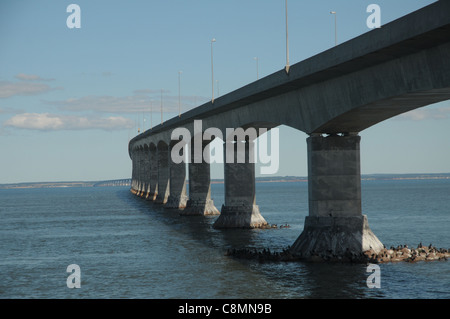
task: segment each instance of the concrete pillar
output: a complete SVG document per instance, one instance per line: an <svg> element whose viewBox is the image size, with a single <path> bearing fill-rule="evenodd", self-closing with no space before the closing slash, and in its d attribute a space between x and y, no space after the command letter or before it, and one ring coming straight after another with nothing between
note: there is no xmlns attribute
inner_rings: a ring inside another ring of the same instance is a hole
<svg viewBox="0 0 450 319"><path fill-rule="evenodd" d="M186 207L181 214L184 215L219 215L220 213L214 205L214 201L211 198L211 182L210 175L209 152L209 146L206 142L202 145L203 155L199 158L200 154L195 154L194 147L189 147L191 155L188 166L189 174L189 198L187 202Z"/></svg>
<svg viewBox="0 0 450 319"><path fill-rule="evenodd" d="M382 244L369 228L366 215L362 215L361 200L360 151L360 135L348 135L312 136L307 139L308 165L309 216L306 216L304 230L291 248L291 252L298 256L307 258L316 255L324 257L342 256L350 254L358 255L367 250L371 249L378 251L384 248Z"/></svg>
<svg viewBox="0 0 450 319"><path fill-rule="evenodd" d="M143 189L143 184L142 186L143 181L144 159L143 155L143 151L140 147L137 152L138 166L138 174L137 178L138 182L137 192L136 196L141 196L141 193Z"/></svg>
<svg viewBox="0 0 450 319"><path fill-rule="evenodd" d="M266 226L267 223L260 213L259 208L255 203L255 165L254 160L250 160L253 155L253 141L239 142L234 143L227 141L224 145L224 162L225 202L222 207L220 216L213 225L214 228L258 228ZM226 154L232 150L234 154L231 164ZM242 142L244 144L243 153L237 145Z"/></svg>
<svg viewBox="0 0 450 319"><path fill-rule="evenodd" d="M170 156L173 146L177 143L172 143L169 148L170 154L169 152L170 184L169 198L165 206L166 208L185 209L188 198L186 192L186 164L184 161L180 163L174 163ZM184 152L184 148L182 148L180 152ZM184 154L179 153L183 156ZM179 141L176 142L179 143Z"/></svg>
<svg viewBox="0 0 450 319"><path fill-rule="evenodd" d="M134 149L131 153L132 165L131 185L131 192L134 194L138 193L137 192L137 157L136 152Z"/></svg>
<svg viewBox="0 0 450 319"><path fill-rule="evenodd" d="M165 204L167 201L169 196L170 184L169 180L170 176L169 169L169 152L168 145L162 142L160 142L157 147L157 152L158 174L158 193L154 203L161 204Z"/></svg>
<svg viewBox="0 0 450 319"><path fill-rule="evenodd" d="M150 201L151 197L152 190L151 185L151 150L149 146L146 153L147 165L146 173L147 193L145 198Z"/></svg>
<svg viewBox="0 0 450 319"><path fill-rule="evenodd" d="M157 150L155 145L154 144L150 144L149 150L150 170L150 176L149 180L150 184L150 191L149 195L146 199L154 201L156 199L158 192L158 167Z"/></svg>
<svg viewBox="0 0 450 319"><path fill-rule="evenodd" d="M143 187L142 188L141 197L146 198L148 198L149 194L149 186L150 164L149 149L147 145L143 148L143 179L142 183Z"/></svg>

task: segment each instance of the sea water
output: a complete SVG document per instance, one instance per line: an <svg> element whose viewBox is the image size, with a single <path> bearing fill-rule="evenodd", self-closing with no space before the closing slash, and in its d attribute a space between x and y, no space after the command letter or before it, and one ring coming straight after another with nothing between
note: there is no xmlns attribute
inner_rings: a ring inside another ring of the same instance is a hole
<svg viewBox="0 0 450 319"><path fill-rule="evenodd" d="M180 216L177 211L169 210L132 195L128 187L46 188L36 189L0 189L0 298L184 298L188 299L213 298L416 298L433 299L450 298L450 261L380 264L380 288L369 288L367 284L367 265L355 264L323 264L296 262L259 262L255 260L240 260L224 255L228 248L253 248L280 251L292 244L302 231L308 211L307 182L256 183L257 196L256 200L262 214L269 224L276 224L278 228L247 230L216 230L212 226L217 217ZM420 243L441 248L450 248L450 180L362 180L363 214L367 215L371 229L386 247L401 245L415 247ZM74 263L80 270L80 289L68 289L67 280L71 274L66 268ZM212 194L216 207L220 210L224 200L223 184L212 184Z"/></svg>

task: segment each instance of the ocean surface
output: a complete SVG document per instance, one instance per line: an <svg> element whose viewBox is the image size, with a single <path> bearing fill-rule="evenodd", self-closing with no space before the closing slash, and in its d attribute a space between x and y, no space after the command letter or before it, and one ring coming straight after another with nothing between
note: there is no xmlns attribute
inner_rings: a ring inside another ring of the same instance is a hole
<svg viewBox="0 0 450 319"><path fill-rule="evenodd" d="M268 224L287 225L291 228L256 230L216 230L211 227L217 217L186 217L131 195L128 187L64 188L0 190L0 298L178 298L187 299L246 298L395 298L450 299L450 261L380 264L381 288L369 288L366 282L369 275L366 265L346 264L316 264L296 262L260 263L254 260L238 260L224 255L228 248L250 248L280 250L292 244L302 231L305 217L308 213L307 182L288 182L284 183L256 183L257 203ZM441 248L450 248L450 180L363 180L362 185L363 213L367 215L371 229L387 247L406 244L415 247L420 243ZM67 267L72 264L79 265L81 274L79 290L67 288ZM212 194L216 207L220 209L224 200L222 184L212 184Z"/></svg>

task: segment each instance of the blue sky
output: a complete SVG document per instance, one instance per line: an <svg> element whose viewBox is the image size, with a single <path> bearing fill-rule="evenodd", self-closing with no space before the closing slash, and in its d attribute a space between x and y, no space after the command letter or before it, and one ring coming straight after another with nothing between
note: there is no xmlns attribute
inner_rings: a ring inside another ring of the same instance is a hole
<svg viewBox="0 0 450 319"><path fill-rule="evenodd" d="M285 67L285 8L283 0L207 0L125 1L1 0L0 8L0 183L45 181L97 180L131 177L131 163L127 150L128 141L137 134L137 130L158 124L161 91L163 92L164 120L176 116L178 111L178 77L181 70L181 95L183 112L207 101L211 98L211 39L215 37L214 55L215 95L223 95L256 80L257 73L255 57L258 57L259 76L264 77ZM450 172L450 150L448 138L450 123L450 102L446 101L395 117L361 132L361 168L363 174L380 173L435 173ZM368 4L375 3L381 7L382 25L434 2L425 0L372 1L350 0L297 1L289 0L289 29L290 63L293 64L330 48L334 45L334 17L329 11L336 11L338 42L343 42L370 31L366 25ZM282 125L280 129L280 169L276 175L307 175L306 156L306 134ZM81 29L68 29L66 7L73 2L81 7ZM212 176L217 179L223 176L221 166L214 166Z"/></svg>

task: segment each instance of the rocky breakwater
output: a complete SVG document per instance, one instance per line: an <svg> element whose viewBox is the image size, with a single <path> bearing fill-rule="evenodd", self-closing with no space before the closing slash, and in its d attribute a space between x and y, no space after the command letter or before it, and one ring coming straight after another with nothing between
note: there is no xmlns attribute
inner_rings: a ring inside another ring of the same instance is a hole
<svg viewBox="0 0 450 319"><path fill-rule="evenodd" d="M357 255L348 253L343 256L335 256L330 251L322 254L316 253L307 258L300 258L292 254L289 247L279 252L273 251L269 249L258 250L255 248L229 249L225 252L225 256L229 256L240 259L255 260L262 262L282 262L295 261L318 262L362 263L378 263L401 262L436 261L446 261L450 256L450 249L439 249L431 245L423 247L420 243L417 248L410 249L407 245L388 248L384 248L378 253L372 250L369 250Z"/></svg>
<svg viewBox="0 0 450 319"><path fill-rule="evenodd" d="M363 253L367 257L367 261L371 263L405 262L432 261L446 261L450 256L450 249L437 248L432 246L431 244L428 246L424 246L420 243L416 248L410 248L406 245L402 245L395 247L385 248L377 254L373 250L369 250Z"/></svg>

